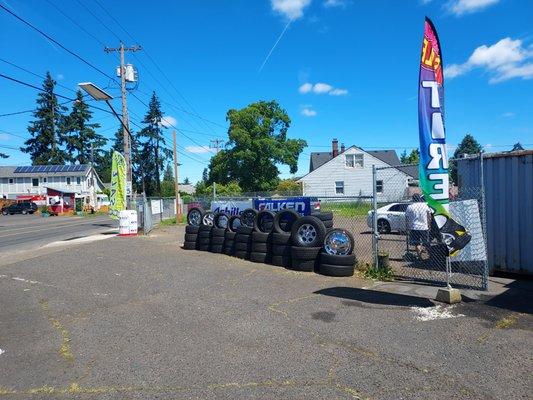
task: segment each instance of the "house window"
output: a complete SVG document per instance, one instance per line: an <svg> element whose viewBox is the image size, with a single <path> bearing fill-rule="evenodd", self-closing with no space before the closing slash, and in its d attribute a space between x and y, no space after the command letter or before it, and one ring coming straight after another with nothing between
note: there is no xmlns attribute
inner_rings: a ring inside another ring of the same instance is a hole
<svg viewBox="0 0 533 400"><path fill-rule="evenodd" d="M47 183L47 177L44 177L43 179L43 183Z"/></svg>
<svg viewBox="0 0 533 400"><path fill-rule="evenodd" d="M39 185L39 179L37 178L32 178L32 187L38 187Z"/></svg>
<svg viewBox="0 0 533 400"><path fill-rule="evenodd" d="M383 180L376 180L376 192L379 193L383 193Z"/></svg>
<svg viewBox="0 0 533 400"><path fill-rule="evenodd" d="M13 184L14 183L14 179L13 178L9 178L9 184Z"/></svg>
<svg viewBox="0 0 533 400"><path fill-rule="evenodd" d="M79 185L81 184L81 177L76 177L76 184Z"/></svg>
<svg viewBox="0 0 533 400"><path fill-rule="evenodd" d="M338 194L344 194L344 181L336 181L335 184L335 193Z"/></svg>
<svg viewBox="0 0 533 400"><path fill-rule="evenodd" d="M70 177L66 177L66 183L67 185L71 185L71 178Z"/></svg>
<svg viewBox="0 0 533 400"><path fill-rule="evenodd" d="M351 168L363 168L364 164L363 163L363 154L346 154L346 167Z"/></svg>

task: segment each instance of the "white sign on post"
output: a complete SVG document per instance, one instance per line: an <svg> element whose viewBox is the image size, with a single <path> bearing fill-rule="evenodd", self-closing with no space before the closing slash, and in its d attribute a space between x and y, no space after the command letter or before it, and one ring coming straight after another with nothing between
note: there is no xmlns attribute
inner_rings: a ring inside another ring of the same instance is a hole
<svg viewBox="0 0 533 400"><path fill-rule="evenodd" d="M151 209L152 215L161 213L161 200L151 200Z"/></svg>

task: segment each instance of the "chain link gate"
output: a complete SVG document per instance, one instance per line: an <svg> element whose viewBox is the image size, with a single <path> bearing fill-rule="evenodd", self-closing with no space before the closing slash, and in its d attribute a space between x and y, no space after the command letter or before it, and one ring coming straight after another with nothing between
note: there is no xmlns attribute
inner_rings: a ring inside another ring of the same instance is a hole
<svg viewBox="0 0 533 400"><path fill-rule="evenodd" d="M428 232L427 240L414 237L418 232L409 231L405 214L407 208L412 202L413 195L422 193L417 183L405 171L416 166L399 165L388 167L375 167L373 177L375 199L373 208L374 258L374 264L377 265L377 258L388 258L389 264L397 278L445 285L447 281L447 249L434 222ZM448 281L455 287L482 290L486 290L488 283L488 270L485 233L484 198L483 187L460 189L454 188L450 189L450 213L455 220L466 228L472 238L469 244L456 255L449 257L451 274ZM415 239L417 243L424 243L416 248Z"/></svg>

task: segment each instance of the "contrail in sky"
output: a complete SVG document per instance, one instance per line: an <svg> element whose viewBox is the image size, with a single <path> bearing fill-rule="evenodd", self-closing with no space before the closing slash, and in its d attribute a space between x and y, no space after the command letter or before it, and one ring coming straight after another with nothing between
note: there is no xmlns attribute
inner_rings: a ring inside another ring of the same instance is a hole
<svg viewBox="0 0 533 400"><path fill-rule="evenodd" d="M278 38L270 50L263 62L258 71L258 74L260 74L265 65L269 59L274 50L282 38L289 27L293 20L291 19L290 19Z"/></svg>

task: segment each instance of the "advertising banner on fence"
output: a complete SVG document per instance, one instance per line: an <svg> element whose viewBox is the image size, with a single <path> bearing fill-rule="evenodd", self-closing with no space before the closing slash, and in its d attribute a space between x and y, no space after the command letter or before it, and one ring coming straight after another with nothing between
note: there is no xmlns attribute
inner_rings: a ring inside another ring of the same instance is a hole
<svg viewBox="0 0 533 400"><path fill-rule="evenodd" d="M312 210L311 205L311 199L308 197L290 197L292 198L280 199L254 199L254 208L259 211L264 210L273 211L277 212L286 209L291 209L297 212L302 215L310 215Z"/></svg>
<svg viewBox="0 0 533 400"><path fill-rule="evenodd" d="M126 165L125 158L118 152L114 151L112 157L112 170L111 177L110 200L109 213L112 219L119 219L119 212L126 209Z"/></svg>
<svg viewBox="0 0 533 400"><path fill-rule="evenodd" d="M248 208L252 208L253 205L252 200L217 200L212 202L211 206L211 210L215 213L220 212L224 212L230 215L239 215L243 211Z"/></svg>
<svg viewBox="0 0 533 400"><path fill-rule="evenodd" d="M448 247L450 255L454 255L468 244L470 240L470 236L465 229L450 217L449 208L449 178L444 119L444 82L441 46L433 23L427 17L424 26L424 34L421 55L419 74L418 101L420 152L420 186L426 202L433 209L434 217L444 241Z"/></svg>

